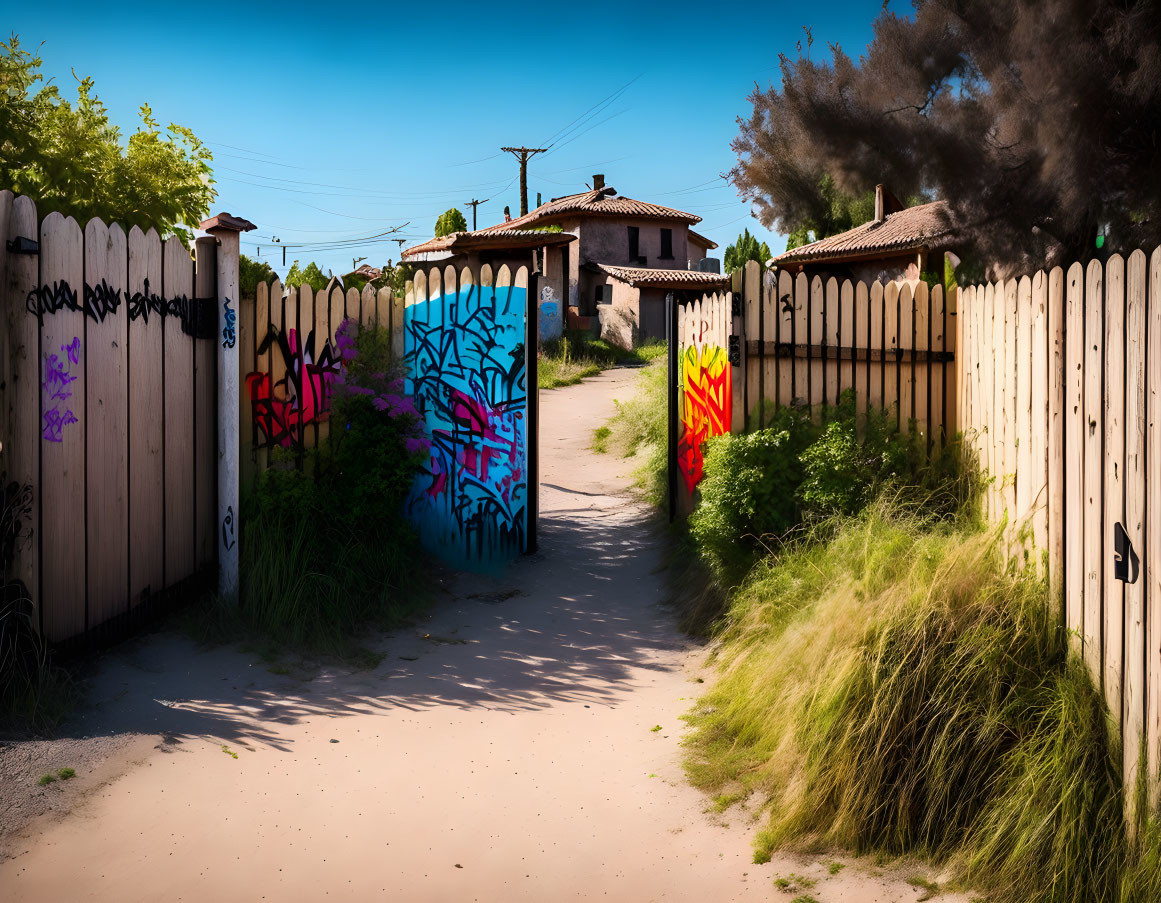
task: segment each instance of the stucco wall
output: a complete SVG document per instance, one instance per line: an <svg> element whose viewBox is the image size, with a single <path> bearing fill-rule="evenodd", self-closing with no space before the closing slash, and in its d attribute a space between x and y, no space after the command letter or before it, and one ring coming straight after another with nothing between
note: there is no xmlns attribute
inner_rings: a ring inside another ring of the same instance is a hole
<svg viewBox="0 0 1161 903"><path fill-rule="evenodd" d="M611 298L610 302L600 305L598 311L601 328L601 337L625 349L631 349L636 342L638 331L640 290L610 277L604 283L606 297Z"/></svg>

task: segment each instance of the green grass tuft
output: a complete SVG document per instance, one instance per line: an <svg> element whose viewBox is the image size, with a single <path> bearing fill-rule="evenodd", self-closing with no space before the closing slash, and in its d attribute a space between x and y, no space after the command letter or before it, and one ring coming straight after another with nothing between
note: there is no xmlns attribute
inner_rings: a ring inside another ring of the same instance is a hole
<svg viewBox="0 0 1161 903"><path fill-rule="evenodd" d="M56 773L57 777L61 780L68 780L74 778L76 774L75 770L70 767L60 768Z"/></svg>
<svg viewBox="0 0 1161 903"><path fill-rule="evenodd" d="M651 340L631 350L626 350L603 339L595 338L591 333L581 330L569 330L561 338L543 342L538 360L538 386L542 389L551 389L575 384L606 369L617 366L646 364L665 355L666 345Z"/></svg>
<svg viewBox="0 0 1161 903"><path fill-rule="evenodd" d="M660 506L667 498L667 398L666 387L667 363L663 354L638 373L634 395L627 401L616 400L616 413L600 430L605 431L601 441L606 451L628 459L636 464L634 475L636 487L652 505Z"/></svg>
<svg viewBox="0 0 1161 903"><path fill-rule="evenodd" d="M46 786L56 781L58 779L53 775L46 772L37 782L39 786Z"/></svg>
<svg viewBox="0 0 1161 903"><path fill-rule="evenodd" d="M1121 759L1101 696L1050 616L1045 583L1012 574L1002 561L995 535L961 522L910 513L880 501L864 513L785 547L758 565L736 593L717 632L720 679L686 717L693 726L686 765L691 782L716 796L744 792L765 808L765 825L756 839L755 861L768 861L774 849L830 846L891 857L912 853L946 864L957 882L986 893L996 903L1068 903L1161 900L1161 830L1150 822L1130 846L1122 820Z"/></svg>

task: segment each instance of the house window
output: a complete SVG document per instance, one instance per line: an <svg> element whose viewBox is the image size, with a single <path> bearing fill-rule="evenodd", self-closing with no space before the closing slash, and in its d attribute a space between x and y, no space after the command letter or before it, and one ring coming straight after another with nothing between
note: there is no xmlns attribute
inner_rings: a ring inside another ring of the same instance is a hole
<svg viewBox="0 0 1161 903"><path fill-rule="evenodd" d="M605 303L604 294L605 285L596 285L594 291L594 302L598 305Z"/></svg>
<svg viewBox="0 0 1161 903"><path fill-rule="evenodd" d="M628 226L629 259L631 264L638 261L639 257L639 228L634 226Z"/></svg>
<svg viewBox="0 0 1161 903"><path fill-rule="evenodd" d="M661 247L660 258L669 260L673 258L673 253L672 230L663 228L661 231Z"/></svg>

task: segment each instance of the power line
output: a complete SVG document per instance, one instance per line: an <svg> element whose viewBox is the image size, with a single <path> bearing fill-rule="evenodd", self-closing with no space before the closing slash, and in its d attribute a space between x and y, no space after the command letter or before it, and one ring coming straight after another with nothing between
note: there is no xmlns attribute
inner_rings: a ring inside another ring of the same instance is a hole
<svg viewBox="0 0 1161 903"><path fill-rule="evenodd" d="M513 154L519 160L520 166L519 179L520 177L521 216L526 215L528 211L527 188L527 164L529 159L538 154L547 152L548 148L506 147L502 147L500 151Z"/></svg>

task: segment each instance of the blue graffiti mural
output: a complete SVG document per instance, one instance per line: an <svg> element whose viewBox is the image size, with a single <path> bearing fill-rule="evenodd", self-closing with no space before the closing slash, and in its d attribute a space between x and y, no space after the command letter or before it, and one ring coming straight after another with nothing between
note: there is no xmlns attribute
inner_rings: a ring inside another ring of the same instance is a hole
<svg viewBox="0 0 1161 903"><path fill-rule="evenodd" d="M526 289L471 286L405 308L406 389L423 418L432 444L429 464L414 485L407 504L407 514L428 549L455 568L494 573L524 550L527 527L527 464L526 379L524 346Z"/></svg>

